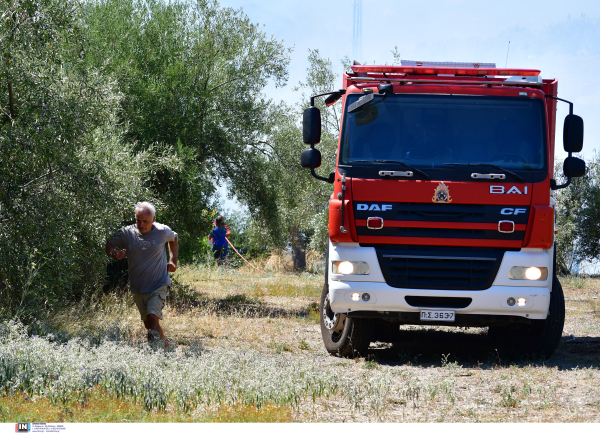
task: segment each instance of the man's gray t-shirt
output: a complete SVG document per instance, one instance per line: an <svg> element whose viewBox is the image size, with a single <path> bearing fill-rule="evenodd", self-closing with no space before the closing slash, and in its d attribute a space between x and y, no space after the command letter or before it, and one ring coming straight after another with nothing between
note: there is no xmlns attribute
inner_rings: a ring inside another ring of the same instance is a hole
<svg viewBox="0 0 600 433"><path fill-rule="evenodd" d="M128 269L130 284L130 290L134 292L148 293L164 285L171 286L171 281L167 271L167 265L165 243L174 241L178 235L168 226L155 222L151 231L143 234L138 230L135 224L121 228L108 242L114 246L126 249L126 255L128 259Z"/></svg>

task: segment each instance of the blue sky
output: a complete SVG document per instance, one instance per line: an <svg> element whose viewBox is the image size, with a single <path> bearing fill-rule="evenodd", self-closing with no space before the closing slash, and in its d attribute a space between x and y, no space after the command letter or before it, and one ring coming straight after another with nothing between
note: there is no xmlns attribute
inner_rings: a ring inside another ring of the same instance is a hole
<svg viewBox="0 0 600 433"><path fill-rule="evenodd" d="M559 97L575 102L574 112L584 118L585 125L584 156L589 159L600 146L600 82L594 78L600 74L600 2L596 0L500 2L461 0L423 0L417 1L363 0L362 33L362 58L356 60L371 64L391 64L393 60L391 51L397 46L402 58L412 60L495 62L499 66L505 65L509 40L508 66L516 68L532 68L541 70L542 78L558 78ZM299 98L291 88L305 78L308 49L319 49L322 56L330 59L341 80L342 67L340 61L345 55L352 57L353 0L253 1L223 0L219 3L224 7L242 8L252 21L262 25L265 32L273 35L288 47L294 46L290 66L290 77L287 87L277 89L270 85L266 90L268 97L294 102ZM562 122L568 111L568 104L560 103L557 115L557 158L563 158L567 155L562 151Z"/></svg>

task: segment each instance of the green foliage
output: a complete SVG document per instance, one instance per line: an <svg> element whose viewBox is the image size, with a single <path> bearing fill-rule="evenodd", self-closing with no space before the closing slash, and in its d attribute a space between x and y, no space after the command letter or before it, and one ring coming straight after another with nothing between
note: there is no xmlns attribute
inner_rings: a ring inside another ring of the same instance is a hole
<svg viewBox="0 0 600 433"><path fill-rule="evenodd" d="M571 274L584 260L591 263L597 260L600 253L600 155L596 154L593 158L586 162L587 167L585 176L578 178L573 178L570 187L553 192L556 200L557 227L558 233L556 237L557 263L557 271L562 274ZM556 167L555 174L558 183L562 183L566 180L562 174L562 164Z"/></svg>
<svg viewBox="0 0 600 433"><path fill-rule="evenodd" d="M0 30L0 202L0 238L4 246L0 252L0 314L23 318L49 311L70 300L85 296L101 285L107 258L103 251L104 240L121 225L132 220L134 202L151 199L157 206L157 219L173 227L180 235L180 259L186 262L209 252L205 240L215 213L211 211L215 180L227 178L254 213L267 215L274 196L267 177L256 170L265 154L263 139L271 127L270 104L259 94L270 80L281 86L287 78L288 50L279 42L266 36L242 11L219 7L215 1L103 0L2 0Z"/></svg>
<svg viewBox="0 0 600 433"><path fill-rule="evenodd" d="M28 318L58 306L66 300L94 290L102 280L106 258L102 250L103 239L118 225L135 202L149 196L141 181L149 161L146 151L131 157L131 148L123 139L124 132L117 119L120 96L112 84L84 62L85 54L81 49L83 37L79 4L72 0L16 0L4 2L0 25L1 58L0 65L0 169L0 237L3 247L0 251L0 315Z"/></svg>
<svg viewBox="0 0 600 433"><path fill-rule="evenodd" d="M306 83L299 83L295 90L302 93L303 102L294 107L282 103L272 109L271 118L274 126L269 136L268 154L260 161L260 166L256 168L266 176L273 193L271 211L265 218L254 218L250 231L259 230L260 236L251 234L249 237L261 238L266 249L280 247L289 241L292 247L295 269L303 269L305 265L305 254L307 246L323 252L327 243L328 202L332 189L331 185L313 178L308 170L301 168L298 157L307 147L303 142L300 120L303 111L309 104L309 96L335 90L335 75L330 61L321 57L318 50L310 50L308 58L310 66L307 71ZM321 98L316 98L315 103L321 110L323 131L321 142L318 147L322 154L322 166L317 171L325 176L335 169L336 152L339 133L340 104L327 108ZM264 229L271 226L270 232Z"/></svg>
<svg viewBox="0 0 600 433"><path fill-rule="evenodd" d="M268 112L270 103L259 94L271 79L279 86L284 84L287 78L288 52L280 42L268 37L240 10L221 8L215 1L207 0L197 2L146 0L97 0L86 3L86 23L88 27L87 58L96 67L115 80L122 95L120 119L129 124L126 140L136 143L136 151L150 150L154 143L162 143L184 162L176 169L157 168L147 181L156 197L165 204L159 216L180 234L180 257L185 260L202 253L202 239L210 228L212 215L205 210L211 208L215 179L229 179L238 196L247 204L253 213L267 212L271 193L265 177L258 170L258 161L264 153L262 137L270 127Z"/></svg>

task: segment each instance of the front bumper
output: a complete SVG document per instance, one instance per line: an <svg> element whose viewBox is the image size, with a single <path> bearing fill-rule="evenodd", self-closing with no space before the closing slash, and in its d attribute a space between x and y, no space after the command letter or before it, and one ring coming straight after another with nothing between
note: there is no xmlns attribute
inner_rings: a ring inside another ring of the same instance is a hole
<svg viewBox="0 0 600 433"><path fill-rule="evenodd" d="M335 313L344 313L360 311L381 312L398 312L417 313L423 309L445 309L413 306L406 301L406 296L456 298L471 298L470 304L463 308L449 308L457 314L515 316L531 319L546 319L549 307L552 282L553 250L529 249L506 252L492 286L484 290L433 290L393 287L387 284L382 274L374 247L361 247L357 244L329 244L329 275L328 279L331 307ZM359 260L368 262L371 270L370 275L337 275L332 273L331 262L339 260ZM548 268L548 279L543 281L510 280L508 276L511 266L539 266ZM524 306L515 305L511 306L506 301L510 298L527 300ZM371 298L367 301L362 301L362 293L368 293ZM352 296L355 292L359 294L357 301L353 301Z"/></svg>

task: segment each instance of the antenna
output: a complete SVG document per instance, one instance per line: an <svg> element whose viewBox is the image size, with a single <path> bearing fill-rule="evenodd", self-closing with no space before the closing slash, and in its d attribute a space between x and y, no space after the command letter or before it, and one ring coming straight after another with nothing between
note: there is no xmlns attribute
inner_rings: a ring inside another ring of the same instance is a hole
<svg viewBox="0 0 600 433"><path fill-rule="evenodd" d="M507 67L507 63L509 52L510 44L510 40L508 43L507 54L506 59L505 68Z"/></svg>
<svg viewBox="0 0 600 433"><path fill-rule="evenodd" d="M354 0L354 10L353 33L353 46L352 48L353 60L360 60L362 57L362 0Z"/></svg>

